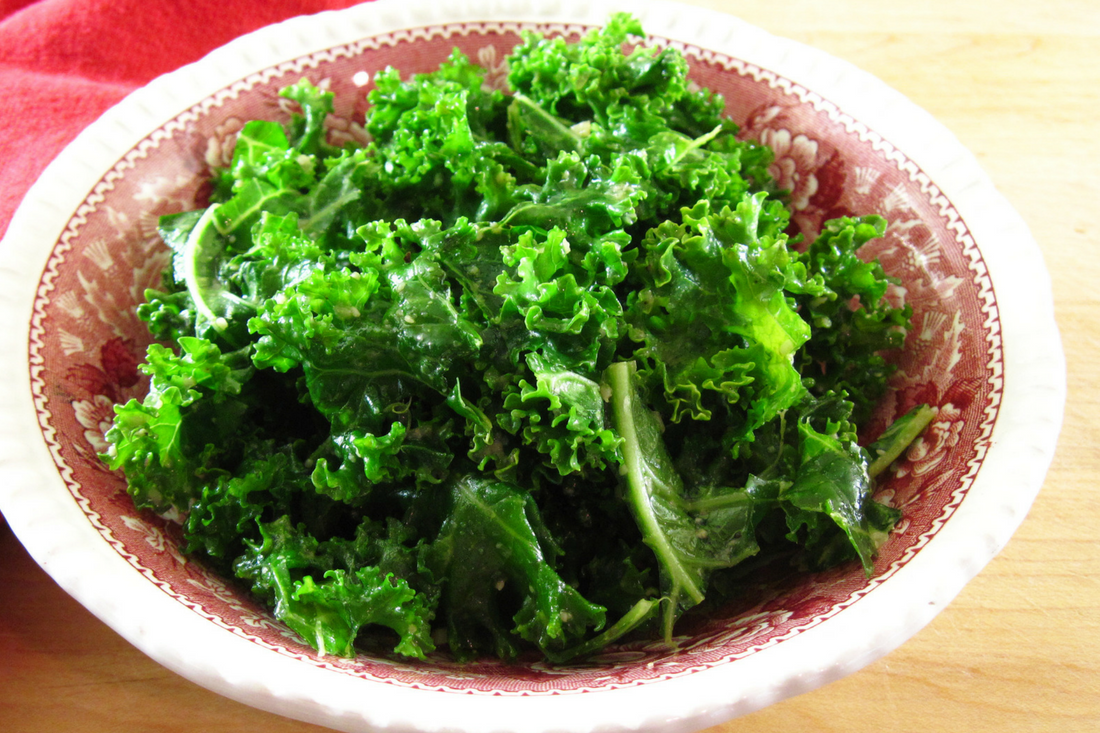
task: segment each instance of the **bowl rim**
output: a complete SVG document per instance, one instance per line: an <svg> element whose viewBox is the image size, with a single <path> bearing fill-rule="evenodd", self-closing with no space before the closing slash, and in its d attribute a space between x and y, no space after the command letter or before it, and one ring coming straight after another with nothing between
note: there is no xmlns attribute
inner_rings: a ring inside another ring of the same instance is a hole
<svg viewBox="0 0 1100 733"><path fill-rule="evenodd" d="M715 724L842 677L891 651L928 623L1007 542L1033 503L1053 456L1065 404L1065 363L1054 315L1051 285L1040 251L1026 225L965 148L940 122L877 78L819 50L775 36L727 14L661 0L628 3L611 0L466 0L443 7L428 0L378 0L351 8L295 18L247 34L132 93L82 132L44 171L14 215L0 247L0 335L0 375L17 388L0 393L0 493L0 510L32 556L61 586L104 622L158 662L204 687L259 708L344 730L580 731L649 730L688 731ZM561 696L505 697L447 694L424 705L426 691L361 681L271 654L208 623L148 583L101 538L72 499L44 442L31 377L37 366L26 359L36 289L53 244L97 181L137 142L180 111L240 79L282 62L365 38L410 28L475 21L599 25L618 9L635 13L650 33L746 61L801 86L840 109L902 152L924 172L963 218L994 281L1002 331L1004 374L1002 401L984 463L965 500L927 546L888 582L841 614L762 653L694 674L637 687Z"/></svg>

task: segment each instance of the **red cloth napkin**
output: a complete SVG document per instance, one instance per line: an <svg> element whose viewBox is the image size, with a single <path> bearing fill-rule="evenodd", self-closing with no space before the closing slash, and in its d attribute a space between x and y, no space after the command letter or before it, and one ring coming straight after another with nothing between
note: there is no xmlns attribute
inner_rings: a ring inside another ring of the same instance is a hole
<svg viewBox="0 0 1100 733"><path fill-rule="evenodd" d="M80 131L126 95L156 77L191 62L240 35L290 17L355 5L357 0L147 0L0 0L0 223L0 238L6 231L13 212L43 169Z"/></svg>

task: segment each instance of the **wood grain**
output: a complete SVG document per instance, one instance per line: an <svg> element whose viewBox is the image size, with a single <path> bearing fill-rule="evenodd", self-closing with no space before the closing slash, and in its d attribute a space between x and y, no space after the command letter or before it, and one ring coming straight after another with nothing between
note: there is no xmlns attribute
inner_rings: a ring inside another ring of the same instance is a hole
<svg viewBox="0 0 1100 733"><path fill-rule="evenodd" d="M1099 290L1100 253L1095 201L1100 194L1100 139L1097 135L1100 92L1100 6L1090 2L937 2L901 5L870 2L786 3L697 2L704 6L733 13L765 29L818 47L873 73L929 111L966 144L1029 225L1044 254L1054 285L1056 314L1066 352L1069 394L1063 431L1051 470L1035 505L1009 545L929 626L892 654L841 681L713 729L713 733L796 731L1100 731L1100 547L1093 529L1100 518L1100 445L1099 390L1093 377L1100 344Z"/></svg>
<svg viewBox="0 0 1100 733"><path fill-rule="evenodd" d="M1069 395L1063 432L1051 471L1033 509L1005 550L925 629L893 653L841 681L715 728L710 733L922 731L984 733L1100 730L1100 492L1100 389L1094 377L1100 356L1100 172L1100 4L1092 0L936 0L900 5L873 0L797 1L694 0L695 4L736 15L769 31L821 48L882 78L936 116L976 154L997 185L1028 222L1043 251L1054 284L1056 311L1066 352ZM0 731L41 731L271 731L303 733L322 729L253 710L197 687L147 659L73 601L36 566L5 526L0 531Z"/></svg>

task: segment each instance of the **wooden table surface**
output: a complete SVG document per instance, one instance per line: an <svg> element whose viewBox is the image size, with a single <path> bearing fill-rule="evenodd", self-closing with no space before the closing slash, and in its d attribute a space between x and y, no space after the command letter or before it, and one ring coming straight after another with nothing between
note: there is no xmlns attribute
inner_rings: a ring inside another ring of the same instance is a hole
<svg viewBox="0 0 1100 733"><path fill-rule="evenodd" d="M689 0L696 4L737 15L772 32L816 46L879 76L937 117L975 153L996 184L1028 222L1043 251L1054 283L1056 311L1067 356L1069 393L1064 428L1050 473L1033 509L1005 550L927 627L899 649L848 678L713 729L711 733L811 731L854 733L890 731L953 732L1100 731L1100 453L1100 386L1093 376L1100 357L1100 50L1100 2L1093 0L927 0L902 5L878 0L770 0ZM0 527L0 731L297 732L324 730L243 706L193 685L146 658L67 596L29 557L6 526Z"/></svg>

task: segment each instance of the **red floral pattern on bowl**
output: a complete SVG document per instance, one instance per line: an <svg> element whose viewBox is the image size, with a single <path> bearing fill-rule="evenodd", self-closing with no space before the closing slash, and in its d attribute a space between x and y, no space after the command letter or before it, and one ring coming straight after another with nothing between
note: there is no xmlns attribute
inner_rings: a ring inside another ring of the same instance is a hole
<svg viewBox="0 0 1100 733"><path fill-rule="evenodd" d="M917 403L928 402L941 410L930 431L912 447L880 492L905 512L867 579L856 564L809 576L782 576L761 585L757 596L682 625L672 649L660 642L620 644L583 663L560 667L533 660L456 665L440 653L421 663L366 652L351 660L319 656L234 585L178 551L176 526L169 520L135 511L121 477L107 471L97 457L113 403L140 395L144 386L137 367L149 337L133 312L145 289L157 285L169 256L154 232L157 216L201 206L210 166L225 164L243 119L285 119L290 111L276 91L303 76L336 92L337 108L327 123L331 141L362 140L369 77L390 63L409 73L435 68L456 46L489 70L488 83L500 86L506 72L502 59L518 39L519 24L485 22L400 32L330 49L253 74L188 108L146 137L109 170L68 223L43 272L33 314L29 355L39 420L62 478L91 524L149 582L209 622L274 653L335 672L416 688L493 695L549 695L641 685L744 659L820 625L873 592L920 553L964 499L983 462L1000 404L1002 362L998 306L982 257L963 220L926 174L887 141L819 96L767 70L706 50L679 44L690 62L694 82L725 95L728 114L742 126L742 134L766 142L777 151L772 173L790 191L797 227L810 238L825 220L840 215L878 213L890 220L886 236L866 248L903 282L889 296L913 306L913 325L890 394L877 411L871 434ZM545 25L537 30L575 36L581 28Z"/></svg>

